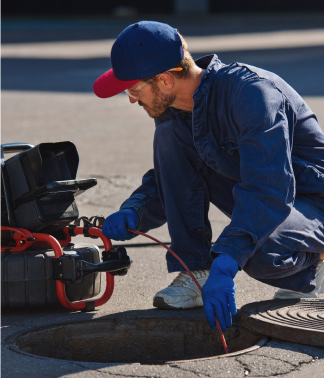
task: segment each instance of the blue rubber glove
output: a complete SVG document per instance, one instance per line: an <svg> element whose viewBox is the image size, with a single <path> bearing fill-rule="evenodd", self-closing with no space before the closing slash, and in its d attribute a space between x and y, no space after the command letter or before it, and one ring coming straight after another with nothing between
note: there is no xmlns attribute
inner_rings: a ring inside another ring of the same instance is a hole
<svg viewBox="0 0 324 378"><path fill-rule="evenodd" d="M216 325L215 314L222 330L223 331L232 326L232 315L236 315L235 289L235 285L233 280L239 268L238 263L228 255L220 254L213 262L210 271L209 277L204 285L202 289L202 296L204 304L204 308L207 320L211 328L214 329Z"/></svg>
<svg viewBox="0 0 324 378"><path fill-rule="evenodd" d="M126 230L129 229L136 230L137 225L138 223L139 217L136 211L132 209L124 209L112 214L106 218L103 224L102 229L103 234L110 239L121 241L128 240L137 235Z"/></svg>

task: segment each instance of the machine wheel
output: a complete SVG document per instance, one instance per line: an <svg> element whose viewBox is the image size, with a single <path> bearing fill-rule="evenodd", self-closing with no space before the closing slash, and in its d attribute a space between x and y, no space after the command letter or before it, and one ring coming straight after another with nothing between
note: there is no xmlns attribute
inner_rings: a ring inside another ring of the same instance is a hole
<svg viewBox="0 0 324 378"><path fill-rule="evenodd" d="M53 261L55 257L53 250L28 250L21 252L1 253L1 304L2 308L10 308L30 306L38 306L60 304L56 292L56 282L53 278ZM81 278L72 284L65 284L66 294L71 302L88 299L96 296L100 293L101 277L100 273L93 273ZM63 248L64 254L78 254L82 260L93 263L100 263L99 247L88 244L76 244Z"/></svg>

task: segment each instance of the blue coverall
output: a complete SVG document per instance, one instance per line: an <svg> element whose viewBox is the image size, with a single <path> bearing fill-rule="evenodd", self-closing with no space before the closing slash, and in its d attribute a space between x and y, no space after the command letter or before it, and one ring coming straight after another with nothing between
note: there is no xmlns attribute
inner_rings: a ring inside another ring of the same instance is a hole
<svg viewBox="0 0 324 378"><path fill-rule="evenodd" d="M192 271L208 269L214 254L220 252L233 257L248 274L258 280L274 286L308 293L314 289L314 279L320 253L324 251L324 135L314 114L299 94L282 79L273 73L241 63L223 64L215 54L198 59L195 64L206 70L193 96L194 106L192 113L170 108L157 120L154 141L154 168L144 175L142 185L122 204L121 209L130 208L135 209L139 216L138 230L146 232L167 222L173 249ZM210 202L231 218L230 222L213 245L208 213ZM184 270L181 265L167 252L167 264L169 272Z"/></svg>

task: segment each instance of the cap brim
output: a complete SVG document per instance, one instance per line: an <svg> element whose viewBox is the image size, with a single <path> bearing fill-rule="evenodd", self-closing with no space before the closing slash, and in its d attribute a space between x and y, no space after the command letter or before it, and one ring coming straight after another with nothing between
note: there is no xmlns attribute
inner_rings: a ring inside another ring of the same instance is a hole
<svg viewBox="0 0 324 378"><path fill-rule="evenodd" d="M139 81L138 79L129 81L122 81L116 78L114 74L112 68L106 72L98 78L95 82L93 86L94 93L101 98L106 98L111 97L118 94L131 87Z"/></svg>

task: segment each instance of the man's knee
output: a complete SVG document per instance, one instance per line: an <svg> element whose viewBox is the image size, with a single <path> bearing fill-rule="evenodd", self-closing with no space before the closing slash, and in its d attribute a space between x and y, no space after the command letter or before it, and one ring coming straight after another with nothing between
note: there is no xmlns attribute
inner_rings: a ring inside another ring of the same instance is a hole
<svg viewBox="0 0 324 378"><path fill-rule="evenodd" d="M296 267L296 263L298 259L298 254L291 253L290 251L284 250L277 245L270 238L260 249L256 251L252 257L247 262L243 269L247 274L253 278L260 280L266 278L272 278L279 277L286 274L285 272L288 270L292 270L291 275Z"/></svg>

